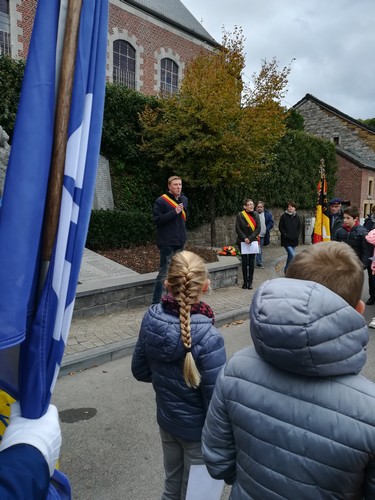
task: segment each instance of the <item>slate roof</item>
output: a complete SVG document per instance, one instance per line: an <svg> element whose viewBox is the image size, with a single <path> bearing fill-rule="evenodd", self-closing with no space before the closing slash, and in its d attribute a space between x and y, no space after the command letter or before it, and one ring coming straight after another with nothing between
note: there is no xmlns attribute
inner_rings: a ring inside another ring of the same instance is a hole
<svg viewBox="0 0 375 500"><path fill-rule="evenodd" d="M180 0L121 0L123 3L131 5L154 16L155 17L187 33L196 37L214 47L220 46L219 44L205 29L202 25L189 11Z"/></svg>
<svg viewBox="0 0 375 500"><path fill-rule="evenodd" d="M309 100L314 102L320 106L328 110L332 113L360 127L373 134L375 134L375 130L363 123L345 114L339 110L329 105L310 94L306 94L302 99L292 106L294 109L298 109L298 107L306 101Z"/></svg>
<svg viewBox="0 0 375 500"><path fill-rule="evenodd" d="M355 163L361 167L369 168L370 169L375 170L375 162L363 157L364 156L360 156L354 152L349 149L343 149L337 146L336 145L336 150L337 154L346 158Z"/></svg>

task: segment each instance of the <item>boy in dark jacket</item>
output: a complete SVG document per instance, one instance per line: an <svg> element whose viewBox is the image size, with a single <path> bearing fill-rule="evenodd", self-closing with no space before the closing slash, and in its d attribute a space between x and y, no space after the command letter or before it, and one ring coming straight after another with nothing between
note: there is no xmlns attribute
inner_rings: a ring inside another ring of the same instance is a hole
<svg viewBox="0 0 375 500"><path fill-rule="evenodd" d="M219 375L207 415L202 438L203 456L211 476L233 485L231 493L231 500L258 499L267 500L282 499L322 500L327 499L375 499L375 384L359 375L366 361L366 346L368 342L368 329L363 315L365 305L361 300L364 273L360 262L351 247L332 241L313 245L295 256L287 271L287 277L269 280L258 288L253 298L250 311L250 328L254 347L248 347L234 355Z"/></svg>
<svg viewBox="0 0 375 500"><path fill-rule="evenodd" d="M336 231L333 237L333 240L346 243L352 247L362 264L364 269L368 268L370 263L369 258L373 255L372 246L367 241L365 237L368 233L367 229L359 225L359 212L356 206L350 206L344 210L344 221L342 226L338 229Z"/></svg>

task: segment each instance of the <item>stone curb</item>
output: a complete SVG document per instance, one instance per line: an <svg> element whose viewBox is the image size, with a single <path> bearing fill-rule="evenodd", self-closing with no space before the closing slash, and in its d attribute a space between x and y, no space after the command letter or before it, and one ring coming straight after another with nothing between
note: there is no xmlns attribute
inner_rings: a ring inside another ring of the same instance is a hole
<svg viewBox="0 0 375 500"><path fill-rule="evenodd" d="M60 368L59 377L94 367L115 360L120 359L133 353L137 338L132 338L104 346L90 349L76 354L65 355ZM219 328L226 324L230 323L237 320L244 320L248 318L249 312L249 306L218 314L215 319L215 326Z"/></svg>

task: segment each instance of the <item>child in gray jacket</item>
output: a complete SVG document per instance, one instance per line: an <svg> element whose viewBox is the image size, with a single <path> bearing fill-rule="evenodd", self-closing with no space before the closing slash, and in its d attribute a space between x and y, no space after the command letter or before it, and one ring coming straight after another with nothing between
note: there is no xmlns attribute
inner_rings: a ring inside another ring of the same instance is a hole
<svg viewBox="0 0 375 500"><path fill-rule="evenodd" d="M375 499L375 384L358 374L366 362L366 346L368 342L368 332L363 313L365 306L361 299L364 275L361 263L350 246L336 242L315 244L296 255L288 268L286 277L265 282L255 293L250 310L250 329L254 347L248 347L235 354L218 377L202 436L203 456L210 474L232 485L231 500L317 499Z"/></svg>

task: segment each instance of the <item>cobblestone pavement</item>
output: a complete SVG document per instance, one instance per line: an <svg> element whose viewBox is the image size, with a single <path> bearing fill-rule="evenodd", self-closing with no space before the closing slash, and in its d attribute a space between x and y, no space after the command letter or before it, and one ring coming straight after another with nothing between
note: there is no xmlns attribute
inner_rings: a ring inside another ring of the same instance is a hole
<svg viewBox="0 0 375 500"><path fill-rule="evenodd" d="M62 365L62 375L70 371L82 369L126 355L131 353L138 335L142 319L146 309L145 307L133 308L106 315L83 318L73 318ZM235 320L247 318L250 304L255 289L266 280L282 276L286 255L282 247L266 247L263 252L264 260L264 269L255 268L254 277L254 290L244 290L240 287L243 280L239 279L239 285L218 289L206 295L204 299L213 309L218 327ZM301 245L297 250L302 250L305 245Z"/></svg>

